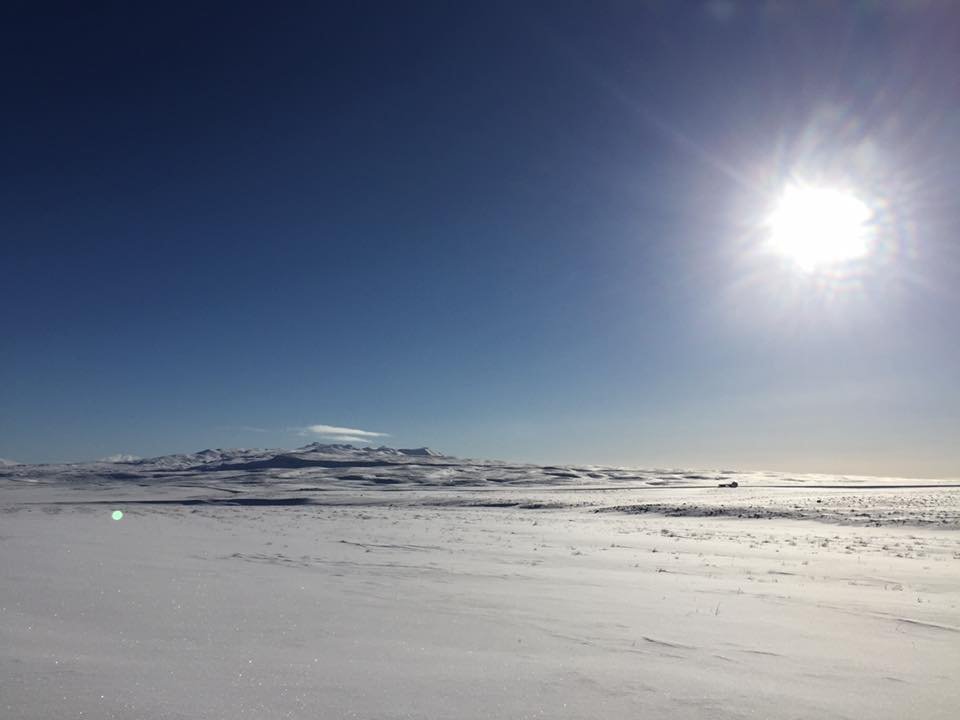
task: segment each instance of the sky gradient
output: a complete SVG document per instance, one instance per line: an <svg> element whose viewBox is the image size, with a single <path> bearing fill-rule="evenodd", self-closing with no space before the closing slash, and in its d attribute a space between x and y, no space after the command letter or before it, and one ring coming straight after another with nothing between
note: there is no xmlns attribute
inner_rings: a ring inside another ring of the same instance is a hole
<svg viewBox="0 0 960 720"><path fill-rule="evenodd" d="M960 63L960 11L949 3L512 3L484 2L267 5L170 4L105 11L69 4L56 12L12 4L0 22L4 81L0 312L0 457L26 462L94 459L120 452L146 456L212 447L289 447L337 437L404 447L426 445L463 456L537 461L960 477ZM877 224L875 252L846 276L805 273L764 251L763 222L778 194L795 179L847 185L869 201Z"/></svg>

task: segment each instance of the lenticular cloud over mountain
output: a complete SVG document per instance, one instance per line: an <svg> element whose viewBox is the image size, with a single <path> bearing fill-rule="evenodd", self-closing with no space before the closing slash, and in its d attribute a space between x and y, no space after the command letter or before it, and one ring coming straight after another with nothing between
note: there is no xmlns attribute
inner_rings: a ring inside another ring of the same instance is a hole
<svg viewBox="0 0 960 720"><path fill-rule="evenodd" d="M300 429L300 435L315 435L321 438L335 442L352 443L369 443L378 438L390 437L387 433L369 431L360 429L320 424L313 424Z"/></svg>

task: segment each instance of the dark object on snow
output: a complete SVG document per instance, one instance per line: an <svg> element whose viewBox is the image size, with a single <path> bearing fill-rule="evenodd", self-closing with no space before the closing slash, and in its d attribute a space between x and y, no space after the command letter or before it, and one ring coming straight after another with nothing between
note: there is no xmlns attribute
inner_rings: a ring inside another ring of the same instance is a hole
<svg viewBox="0 0 960 720"><path fill-rule="evenodd" d="M738 487L738 483L737 481L733 481L729 483L721 483L717 486L719 487L724 488L736 488Z"/></svg>

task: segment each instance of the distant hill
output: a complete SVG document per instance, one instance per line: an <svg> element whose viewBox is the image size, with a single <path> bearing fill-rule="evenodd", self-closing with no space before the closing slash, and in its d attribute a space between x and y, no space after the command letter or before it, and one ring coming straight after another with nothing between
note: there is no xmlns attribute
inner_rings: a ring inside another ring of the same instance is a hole
<svg viewBox="0 0 960 720"><path fill-rule="evenodd" d="M745 487L823 487L828 488L903 487L904 478L879 478L830 475L806 475L756 471L659 469L588 465L542 465L506 461L457 458L429 448L391 448L315 442L295 449L205 449L198 452L137 459L122 455L94 462L29 465L0 460L0 487L19 487L23 484L69 484L71 488L89 487L144 486L159 495L182 493L199 502L228 501L272 502L282 493L284 503L315 502L321 494L348 489L378 488L405 489L468 487L482 488L550 487L595 487L599 493L619 488L638 490L646 488L692 488L729 493ZM510 505L521 501L509 496L495 501ZM536 502L562 503L555 498Z"/></svg>

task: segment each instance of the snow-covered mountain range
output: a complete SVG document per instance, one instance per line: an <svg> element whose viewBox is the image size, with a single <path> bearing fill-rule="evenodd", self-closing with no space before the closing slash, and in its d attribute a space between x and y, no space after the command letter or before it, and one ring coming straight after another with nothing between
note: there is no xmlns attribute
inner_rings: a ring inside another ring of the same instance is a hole
<svg viewBox="0 0 960 720"><path fill-rule="evenodd" d="M453 487L566 486L711 487L736 482L736 486L789 487L804 485L843 486L899 485L908 482L900 478L883 478L722 470L642 469L618 466L574 465L541 465L491 460L462 459L428 448L391 448L315 442L295 449L206 449L198 452L146 458L120 455L94 462L55 464L0 464L0 480L46 483L90 481L100 485L109 482L135 482L142 486L202 481L205 487L245 486L248 490L258 484L275 489L294 486L305 489L405 486L410 487Z"/></svg>
<svg viewBox="0 0 960 720"><path fill-rule="evenodd" d="M296 449L208 449L196 452L135 460L128 456L88 463L2 466L0 470L0 502L107 503L255 506L399 505L493 507L513 507L531 509L592 508L597 512L715 517L785 517L867 525L888 524L960 526L960 514L955 504L945 501L960 486L957 482L773 472L703 471L584 465L540 465L490 460L459 459L428 448L404 449L313 443ZM873 510L865 512L862 492L872 492ZM929 497L918 491L930 489Z"/></svg>
<svg viewBox="0 0 960 720"><path fill-rule="evenodd" d="M179 470L208 471L238 469L253 469L247 466L255 465L259 468L307 467L313 465L321 466L334 460L346 462L353 461L385 460L401 461L405 458L434 458L445 457L441 452L428 448L397 449L384 446L378 447L359 447L347 444L327 444L315 442L296 449L250 449L244 448L222 449L207 449L192 453L173 454L149 458L125 454L112 455L93 462L57 463L31 465L0 459L0 467L18 467L23 473L44 474L66 471L73 473L87 471L93 473L100 472L110 466L118 466L131 473L164 470Z"/></svg>

